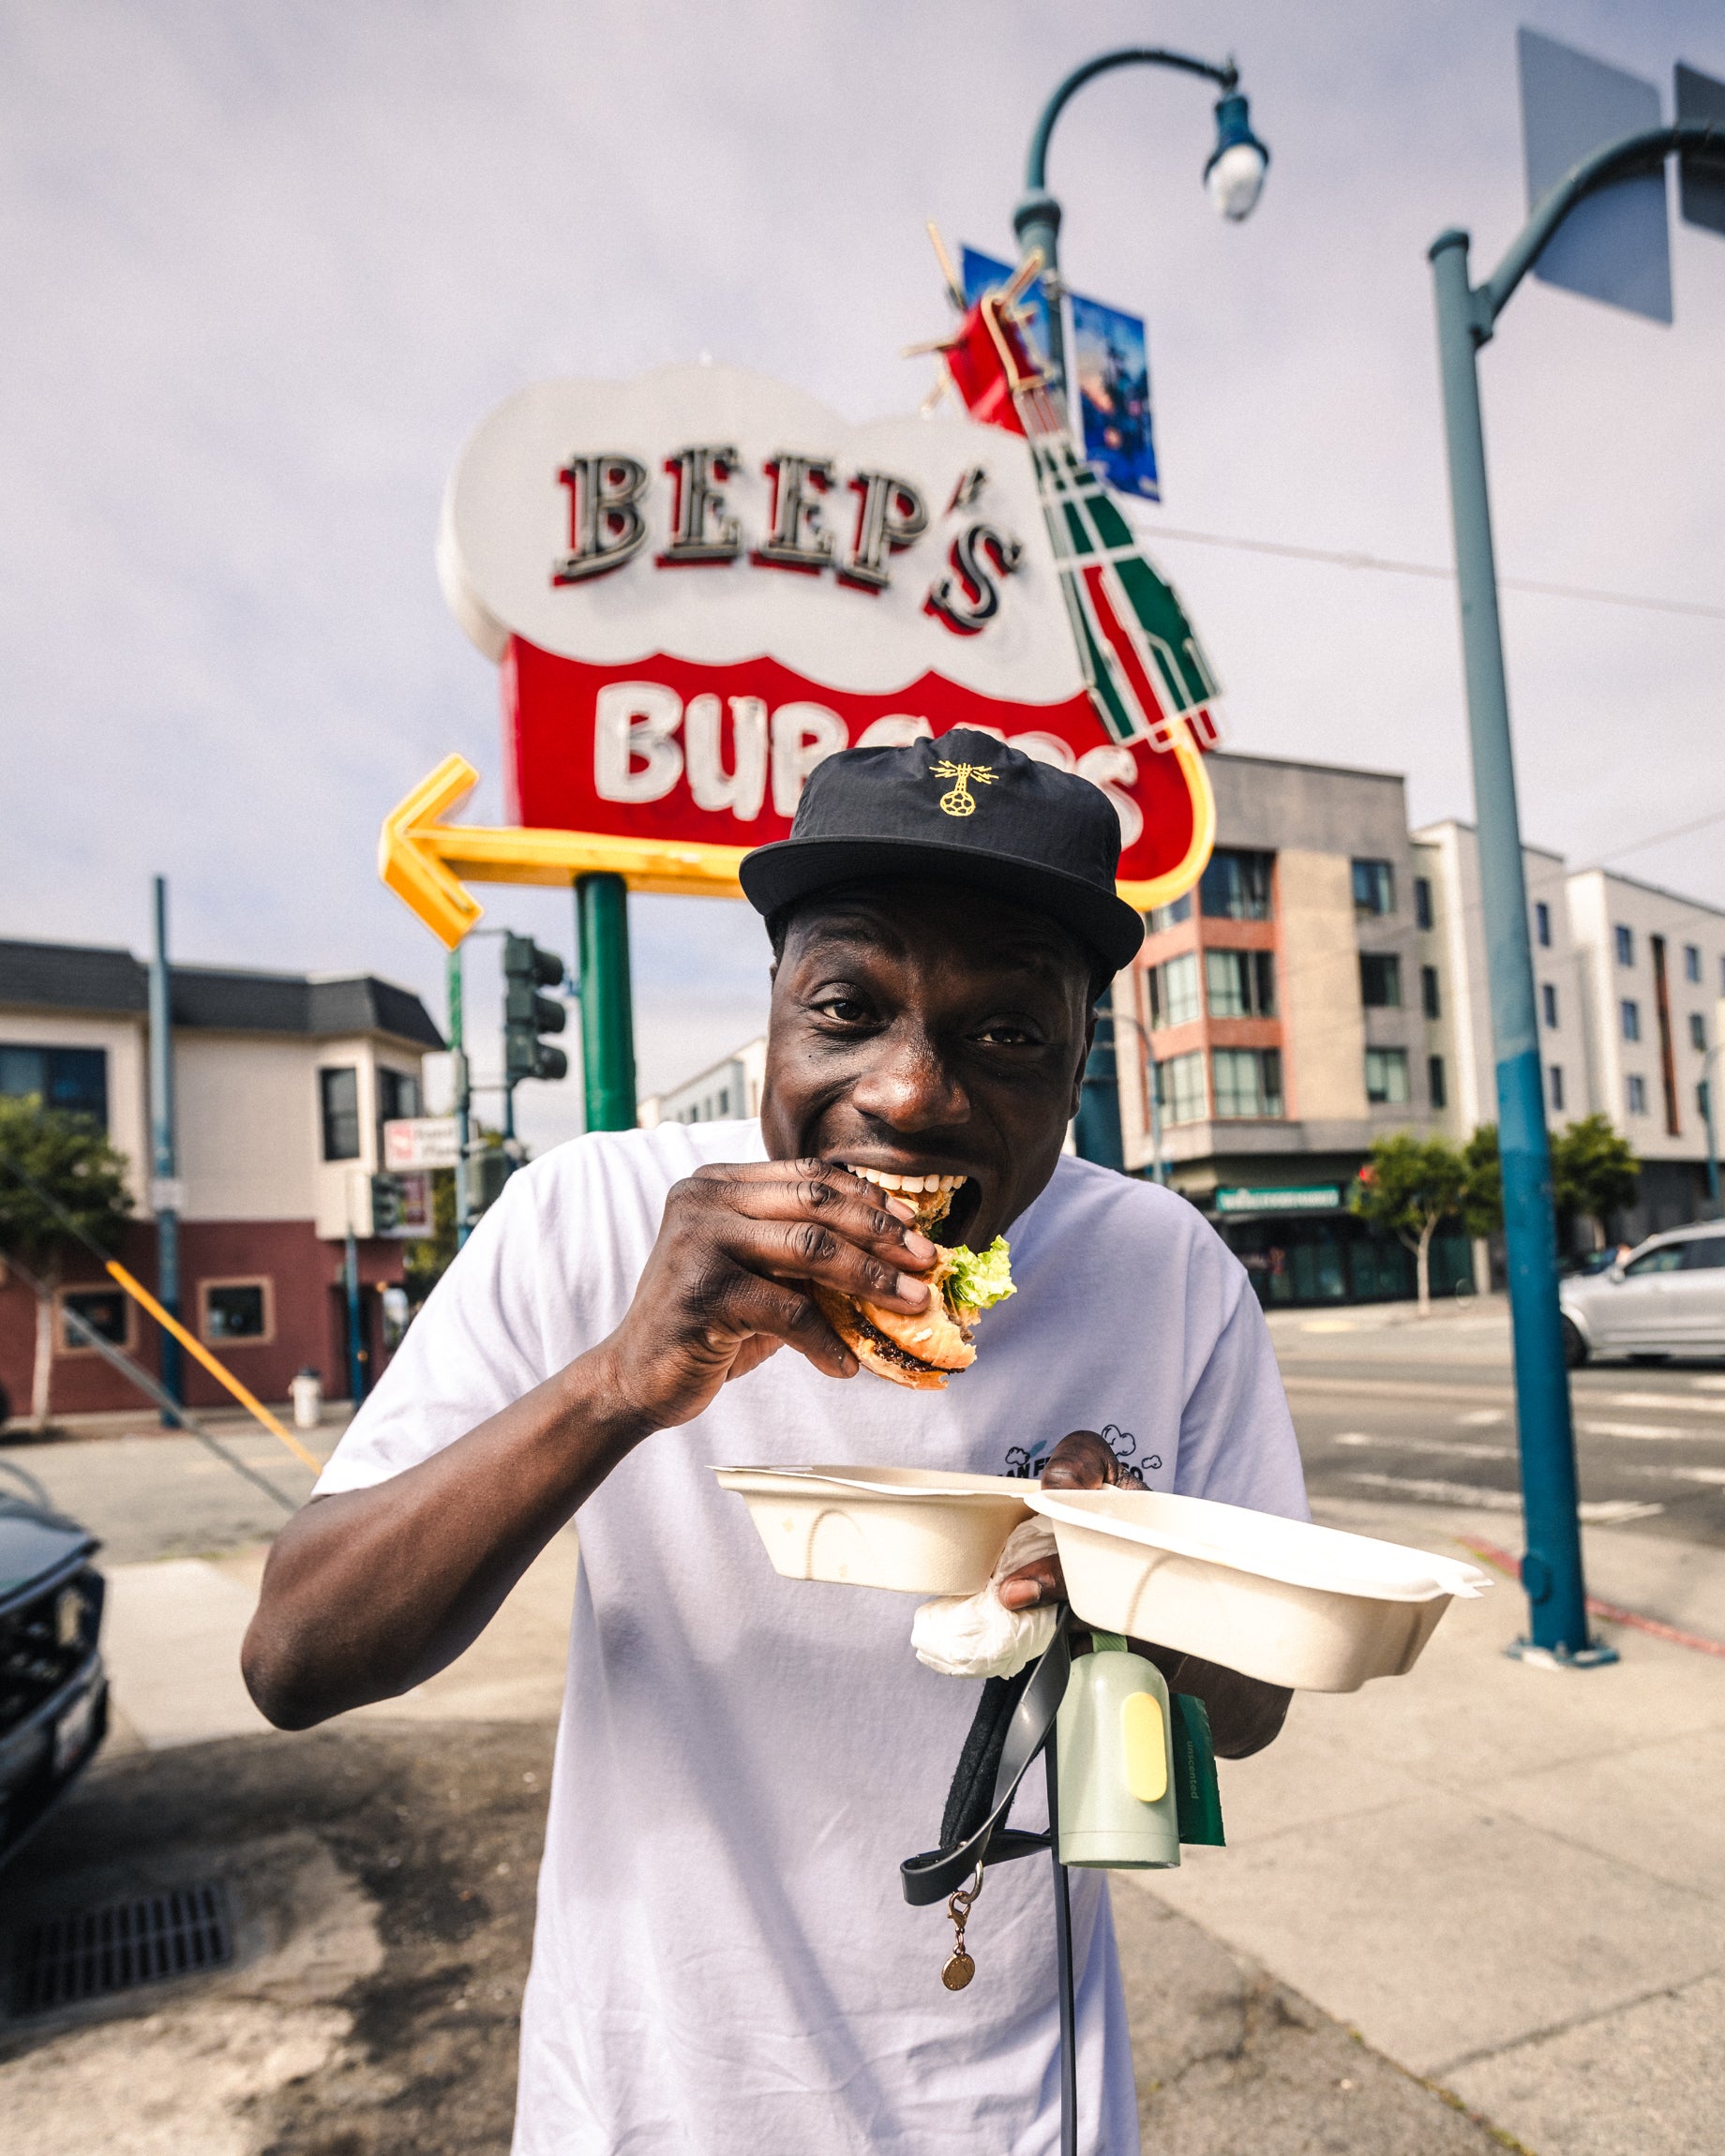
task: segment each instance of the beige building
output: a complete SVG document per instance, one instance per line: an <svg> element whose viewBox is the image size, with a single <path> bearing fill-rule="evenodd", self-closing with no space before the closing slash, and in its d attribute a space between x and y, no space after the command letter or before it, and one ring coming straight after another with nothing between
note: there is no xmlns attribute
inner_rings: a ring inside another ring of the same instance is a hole
<svg viewBox="0 0 1725 2156"><path fill-rule="evenodd" d="M1414 832L1416 915L1428 1054L1440 1061L1433 1080L1448 1098L1438 1116L1446 1134L1460 1141L1481 1124L1497 1122L1496 1090L1477 834L1471 825L1447 820ZM1562 858L1541 848L1523 847L1547 1116L1554 1128L1590 1112L1594 1097L1581 965L1571 931L1568 874Z"/></svg>
<svg viewBox="0 0 1725 2156"><path fill-rule="evenodd" d="M320 1370L331 1394L347 1390L347 1308L339 1275L349 1230L359 1243L364 1344L375 1370L386 1354L378 1294L401 1280L401 1242L374 1235L371 1176L381 1169L381 1124L420 1111L422 1056L443 1042L416 996L373 977L320 978L174 966L172 992L183 1320L265 1399L284 1399L289 1377L306 1364ZM36 1096L100 1124L125 1158L135 1219L124 1257L147 1286L155 1286L148 1068L148 969L125 950L0 941L0 1096ZM158 1367L156 1331L91 1264L73 1267L58 1298L153 1370ZM57 1327L53 1401L59 1412L136 1405L137 1392L62 1325ZM0 1286L0 1388L16 1405L29 1397L35 1305L21 1283ZM188 1370L188 1403L214 1404L227 1397L196 1367Z"/></svg>
<svg viewBox="0 0 1725 2156"><path fill-rule="evenodd" d="M638 1116L640 1127L652 1128L663 1122L694 1123L719 1120L753 1119L759 1112L766 1056L766 1040L763 1035L746 1043L731 1056L665 1094L648 1096L639 1102Z"/></svg>

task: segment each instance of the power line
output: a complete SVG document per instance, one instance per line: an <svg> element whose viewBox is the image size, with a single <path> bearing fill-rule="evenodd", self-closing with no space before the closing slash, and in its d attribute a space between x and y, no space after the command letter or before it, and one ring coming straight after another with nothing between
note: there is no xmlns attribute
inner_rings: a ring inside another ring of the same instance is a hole
<svg viewBox="0 0 1725 2156"><path fill-rule="evenodd" d="M1453 582L1454 571L1439 565L1401 561L1360 552L1328 549L1199 532L1143 521L1137 528L1147 538L1197 544L1282 558L1320 562L1345 568ZM1498 579L1501 589L1702 619L1725 621L1725 606L1612 591L1502 575Z"/></svg>
<svg viewBox="0 0 1725 2156"><path fill-rule="evenodd" d="M1725 809L1721 809L1679 826L1673 827L1642 839L1612 849L1600 857L1601 863L1688 835L1725 820Z"/></svg>

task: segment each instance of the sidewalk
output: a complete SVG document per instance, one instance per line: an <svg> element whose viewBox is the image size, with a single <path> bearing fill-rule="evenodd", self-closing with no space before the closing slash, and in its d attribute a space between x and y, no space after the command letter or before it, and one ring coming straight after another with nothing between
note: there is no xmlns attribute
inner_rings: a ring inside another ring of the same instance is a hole
<svg viewBox="0 0 1725 2156"><path fill-rule="evenodd" d="M1490 2135L1418 2084L1427 2080L1538 2156L1701 2156L1718 2148L1725 2088L1717 2042L1725 1987L1725 1661L1627 1627L1600 1624L1624 1658L1610 1669L1567 1674L1504 1656L1525 1614L1518 1588L1502 1579L1481 1601L1454 1603L1415 1672L1345 1696L1301 1695L1281 1741L1259 1759L1222 1766L1229 1849L1191 1851L1178 1873L1120 1875L1114 1886L1149 2150L1201 2156L1330 2149L1346 2156L1437 2156L1489 2149ZM269 1736L239 1683L236 1654L262 1575L262 1550L113 1567L107 1641L117 1713L98 1776L223 1737L262 1737L261 1755L304 1741ZM359 1739L417 1722L439 1755L433 1725L546 1724L557 1714L578 1549L568 1532L553 1542L467 1656L407 1698L343 1719ZM1685 1630L1725 1641L1725 1553L1612 1527L1587 1535L1593 1594ZM1322 1507L1328 1523L1474 1558L1457 1537L1512 1547L1517 1526L1506 1518L1349 1502Z"/></svg>
<svg viewBox="0 0 1725 2156"><path fill-rule="evenodd" d="M1623 1626L1599 1624L1623 1659L1610 1669L1568 1673L1507 1658L1502 1647L1522 1628L1525 1604L1507 1579L1478 1602L1454 1602L1415 1672L1348 1695L1297 1698L1282 1739L1260 1759L1221 1767L1230 1849L1190 1851L1179 1873L1128 1876L1116 1892L1146 1891L1245 1953L1412 2073L1435 2082L1542 2156L1700 2156L1719 2147L1725 2091L1718 2042L1725 1988L1725 1661ZM1608 1528L1587 1535L1590 1591L1597 1596L1725 1641L1725 1553ZM1462 1535L1501 1546L1515 1534L1503 1517L1330 1502L1320 1510L1327 1524L1469 1557Z"/></svg>

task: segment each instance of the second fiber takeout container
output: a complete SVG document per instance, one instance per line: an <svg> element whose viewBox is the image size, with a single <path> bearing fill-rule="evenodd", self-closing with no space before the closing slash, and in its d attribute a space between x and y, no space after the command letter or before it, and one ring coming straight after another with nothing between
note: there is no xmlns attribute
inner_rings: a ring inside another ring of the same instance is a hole
<svg viewBox="0 0 1725 2156"><path fill-rule="evenodd" d="M1412 1668L1452 1597L1478 1595L1490 1580L1471 1565L1405 1547L1207 1500L1113 1488L1095 1490L1028 1490L1027 1503L1053 1527L1072 1612L1084 1624L1194 1654L1269 1684L1317 1691L1350 1692L1372 1676L1402 1674Z"/></svg>

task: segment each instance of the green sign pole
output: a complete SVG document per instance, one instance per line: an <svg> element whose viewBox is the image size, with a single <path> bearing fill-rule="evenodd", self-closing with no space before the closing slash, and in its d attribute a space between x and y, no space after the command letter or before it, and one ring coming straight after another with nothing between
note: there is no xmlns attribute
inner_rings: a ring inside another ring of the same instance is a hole
<svg viewBox="0 0 1725 2156"><path fill-rule="evenodd" d="M580 974L582 1039L587 1129L591 1131L634 1129L637 1108L626 884L618 874L601 873L580 876L575 885Z"/></svg>

